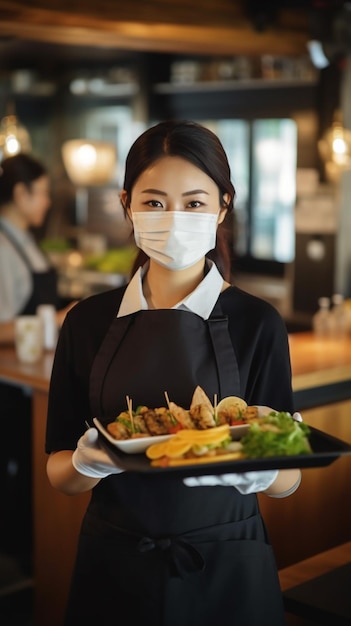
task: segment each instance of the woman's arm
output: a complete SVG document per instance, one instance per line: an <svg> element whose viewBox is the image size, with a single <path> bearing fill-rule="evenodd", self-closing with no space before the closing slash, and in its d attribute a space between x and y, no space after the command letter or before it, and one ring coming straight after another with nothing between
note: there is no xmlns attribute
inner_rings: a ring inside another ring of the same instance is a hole
<svg viewBox="0 0 351 626"><path fill-rule="evenodd" d="M286 470L280 470L275 480L263 493L273 497L281 498L289 496L297 490L300 484L301 480L301 473L300 469L290 469Z"/></svg>
<svg viewBox="0 0 351 626"><path fill-rule="evenodd" d="M102 478L106 478L110 475L123 473L123 469L117 466L113 456L108 454L100 445L98 432L96 428L89 428L79 439L75 451L65 450L57 451L50 454L47 465L47 473L52 486L61 491L67 495L75 495L92 489Z"/></svg>
<svg viewBox="0 0 351 626"><path fill-rule="evenodd" d="M56 314L56 320L58 328L60 329L65 319L68 312L76 305L78 301L73 301L67 305L63 308L57 311Z"/></svg>
<svg viewBox="0 0 351 626"><path fill-rule="evenodd" d="M75 470L72 461L73 452L69 450L60 451L51 453L47 462L47 474L50 482L53 487L67 495L76 495L91 490L102 478L93 478L85 476Z"/></svg>

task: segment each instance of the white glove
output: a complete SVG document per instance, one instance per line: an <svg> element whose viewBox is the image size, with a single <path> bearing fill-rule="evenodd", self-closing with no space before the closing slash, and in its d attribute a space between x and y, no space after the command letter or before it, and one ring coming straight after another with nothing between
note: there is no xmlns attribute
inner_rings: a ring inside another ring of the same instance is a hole
<svg viewBox="0 0 351 626"><path fill-rule="evenodd" d="M265 491L275 480L278 474L278 470L265 470L263 471L252 471L244 473L232 473L220 475L206 475L194 477L187 477L183 479L183 483L188 487L205 486L227 486L234 487L243 495Z"/></svg>
<svg viewBox="0 0 351 626"><path fill-rule="evenodd" d="M298 422L302 422L303 420L303 419L300 413L298 412L294 412L292 416L293 419Z"/></svg>
<svg viewBox="0 0 351 626"><path fill-rule="evenodd" d="M118 474L124 471L116 465L110 457L100 446L98 440L98 432L96 428L89 428L79 440L76 449L73 454L72 459L72 463L75 469L82 475L93 478L103 478L113 474Z"/></svg>

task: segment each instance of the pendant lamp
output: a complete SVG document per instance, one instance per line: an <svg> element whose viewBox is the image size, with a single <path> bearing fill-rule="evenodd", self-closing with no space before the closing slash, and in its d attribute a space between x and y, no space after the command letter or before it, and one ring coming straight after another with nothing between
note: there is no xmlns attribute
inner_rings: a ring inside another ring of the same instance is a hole
<svg viewBox="0 0 351 626"><path fill-rule="evenodd" d="M0 158L12 156L20 152L31 152L31 143L29 134L25 127L20 123L17 117L13 112L3 117L0 123Z"/></svg>
<svg viewBox="0 0 351 626"><path fill-rule="evenodd" d="M115 173L116 161L116 148L114 144L101 141L95 141L83 139L73 139L65 142L62 147L62 154L63 160L68 176L75 185L80 186L103 185L110 182Z"/></svg>
<svg viewBox="0 0 351 626"><path fill-rule="evenodd" d="M62 155L65 168L70 179L76 187L76 218L78 226L86 223L88 215L88 187L106 185L114 178L117 161L117 152L114 144L102 141L96 141L84 139L73 139L65 142L62 147Z"/></svg>
<svg viewBox="0 0 351 626"><path fill-rule="evenodd" d="M319 151L326 165L326 169L328 170L328 164L332 164L337 169L341 171L347 169L351 169L351 131L345 128L342 123L342 116L340 111L336 111L334 117L332 125L326 132L318 144Z"/></svg>

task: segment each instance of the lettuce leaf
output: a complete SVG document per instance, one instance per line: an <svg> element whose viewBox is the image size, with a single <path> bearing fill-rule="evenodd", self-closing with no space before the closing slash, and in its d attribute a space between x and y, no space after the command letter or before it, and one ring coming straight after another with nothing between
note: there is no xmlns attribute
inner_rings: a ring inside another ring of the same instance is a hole
<svg viewBox="0 0 351 626"><path fill-rule="evenodd" d="M260 419L258 423L252 423L248 431L241 440L244 455L253 458L259 458L273 456L293 455L308 454L312 452L308 439L310 431L308 425L303 422L298 422L293 419L290 413L286 412L272 412Z"/></svg>

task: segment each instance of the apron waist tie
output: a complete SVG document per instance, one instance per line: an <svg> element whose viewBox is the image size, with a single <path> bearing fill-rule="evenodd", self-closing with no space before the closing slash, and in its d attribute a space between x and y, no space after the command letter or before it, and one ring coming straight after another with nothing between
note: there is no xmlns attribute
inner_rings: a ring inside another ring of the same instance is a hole
<svg viewBox="0 0 351 626"><path fill-rule="evenodd" d="M142 553L157 549L166 553L171 574L183 578L189 574L196 571L203 571L205 567L205 561L200 553L191 543L179 538L167 538L155 539L145 536L139 540L137 545L138 549Z"/></svg>

